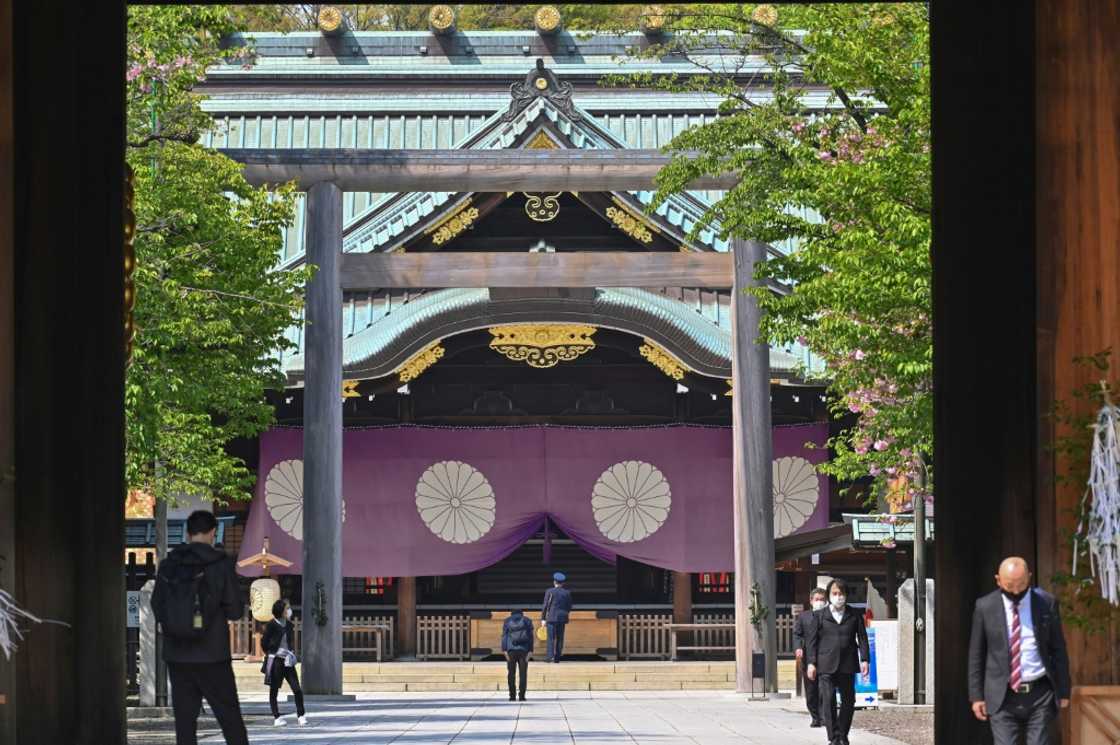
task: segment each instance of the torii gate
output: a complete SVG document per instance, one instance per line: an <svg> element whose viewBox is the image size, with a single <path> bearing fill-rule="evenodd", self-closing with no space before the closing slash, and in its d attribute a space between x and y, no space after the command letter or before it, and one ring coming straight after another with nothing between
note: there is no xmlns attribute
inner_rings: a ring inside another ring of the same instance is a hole
<svg viewBox="0 0 1120 745"><path fill-rule="evenodd" d="M612 287L702 286L732 289L733 433L733 493L737 691L751 690L753 651L765 653L765 691L777 692L771 423L768 344L758 342L761 313L755 298L743 291L760 283L753 277L755 264L766 259L767 245L754 241L734 239L731 253L644 253L622 252L400 254L343 254L343 191L397 192L420 191L469 192L651 190L656 174L671 158L655 150L224 150L220 152L242 163L246 179L255 186L293 181L307 194L305 230L307 261L319 267L306 292L304 435L304 607L311 612L303 628L304 688L310 694L337 695L342 693L342 564L341 559L342 409L339 403L343 369L342 290L393 288ZM690 188L717 189L733 187L738 179L728 175L698 179ZM756 584L758 601L769 611L757 627L752 625L752 591ZM327 616L324 626L314 621L321 611Z"/></svg>

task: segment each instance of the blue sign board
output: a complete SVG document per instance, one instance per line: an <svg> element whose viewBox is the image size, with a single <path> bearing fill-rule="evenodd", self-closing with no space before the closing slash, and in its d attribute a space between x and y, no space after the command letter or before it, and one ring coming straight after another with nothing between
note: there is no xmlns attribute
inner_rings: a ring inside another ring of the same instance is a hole
<svg viewBox="0 0 1120 745"><path fill-rule="evenodd" d="M863 708L878 707L879 697L876 663L876 640L874 628L868 628L867 632L870 652L869 669L869 676L865 679L857 673L855 684L855 708Z"/></svg>

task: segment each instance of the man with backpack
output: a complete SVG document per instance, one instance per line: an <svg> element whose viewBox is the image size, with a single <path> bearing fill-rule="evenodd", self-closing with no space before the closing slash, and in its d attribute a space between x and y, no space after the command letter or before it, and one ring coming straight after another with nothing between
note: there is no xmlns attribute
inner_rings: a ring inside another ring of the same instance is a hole
<svg viewBox="0 0 1120 745"><path fill-rule="evenodd" d="M534 647L534 627L532 621L524 616L522 610L516 610L503 622L501 649L507 661L509 696L510 701L515 701L515 674L519 669L520 679L518 690L520 700L524 702L527 685L527 666Z"/></svg>
<svg viewBox="0 0 1120 745"><path fill-rule="evenodd" d="M171 683L177 745L197 745L197 724L203 697L207 700L220 726L227 745L248 745L248 739L240 708L232 665L228 621L240 619L243 613L243 602L233 560L213 546L218 522L210 511L195 511L187 519L188 542L175 548L160 564L151 603L164 639L163 649Z"/></svg>

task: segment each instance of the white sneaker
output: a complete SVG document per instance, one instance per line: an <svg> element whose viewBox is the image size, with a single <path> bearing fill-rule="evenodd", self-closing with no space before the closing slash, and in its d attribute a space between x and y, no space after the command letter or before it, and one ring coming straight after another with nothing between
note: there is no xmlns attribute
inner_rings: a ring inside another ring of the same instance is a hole
<svg viewBox="0 0 1120 745"><path fill-rule="evenodd" d="M298 724L301 726L305 726L308 724L308 720L306 716L299 716L298 719Z"/></svg>
<svg viewBox="0 0 1120 745"><path fill-rule="evenodd" d="M274 727L282 727L287 725L286 720L282 717L274 719Z"/></svg>

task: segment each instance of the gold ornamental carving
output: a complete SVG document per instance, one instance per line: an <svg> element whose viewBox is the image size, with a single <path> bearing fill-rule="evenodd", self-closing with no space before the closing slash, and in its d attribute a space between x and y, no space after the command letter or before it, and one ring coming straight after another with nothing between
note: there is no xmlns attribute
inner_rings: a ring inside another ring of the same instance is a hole
<svg viewBox="0 0 1120 745"><path fill-rule="evenodd" d="M527 216L535 222L548 222L556 218L560 210L558 199L561 193L539 195L522 192L526 199L524 210Z"/></svg>
<svg viewBox="0 0 1120 745"><path fill-rule="evenodd" d="M733 379L726 379L726 383L729 389L724 393L724 396L733 397Z"/></svg>
<svg viewBox="0 0 1120 745"><path fill-rule="evenodd" d="M415 379L445 355L445 348L437 341L407 360L398 371L400 383L406 383Z"/></svg>
<svg viewBox="0 0 1120 745"><path fill-rule="evenodd" d="M436 245L440 245L451 240L471 226L480 214L478 208L470 206L469 198L457 212L449 218L427 230L426 234L432 234L432 242Z"/></svg>
<svg viewBox="0 0 1120 745"><path fill-rule="evenodd" d="M342 399L358 397L361 395L357 390L360 380L342 380Z"/></svg>
<svg viewBox="0 0 1120 745"><path fill-rule="evenodd" d="M526 143L524 149L558 149L558 144L549 136L543 132L539 132Z"/></svg>
<svg viewBox="0 0 1120 745"><path fill-rule="evenodd" d="M535 368L551 368L562 362L572 361L596 347L593 337L596 330L594 326L567 324L520 324L506 326L492 327L488 330L494 338L490 341L490 347L513 361L524 362Z"/></svg>
<svg viewBox="0 0 1120 745"><path fill-rule="evenodd" d="M455 21L455 14L453 8L447 5L436 5L431 8L428 16L429 26L432 31L438 34L445 34L449 33L454 29Z"/></svg>
<svg viewBox="0 0 1120 745"><path fill-rule="evenodd" d="M136 220L134 211L135 197L135 180L132 168L126 162L125 167L123 210L123 278L124 282L123 297L123 328L126 365L131 363L133 342L136 332L133 317L136 298L136 292L133 277L136 266L135 247L134 247Z"/></svg>
<svg viewBox="0 0 1120 745"><path fill-rule="evenodd" d="M615 227L639 242L650 243L653 238L652 233L639 219L623 209L616 207L608 207L605 214L610 218Z"/></svg>
<svg viewBox="0 0 1120 745"><path fill-rule="evenodd" d="M536 28L539 33L548 34L557 32L560 28L562 19L560 12L555 6L547 5L538 9L534 16L534 23Z"/></svg>
<svg viewBox="0 0 1120 745"><path fill-rule="evenodd" d="M327 34L331 34L340 30L343 22L343 16L341 11L336 7L327 5L321 8L318 13L317 22L320 31Z"/></svg>
<svg viewBox="0 0 1120 745"><path fill-rule="evenodd" d="M669 377L678 381L684 379L685 367L667 352L649 339L645 339L639 350L642 357L646 359Z"/></svg>

